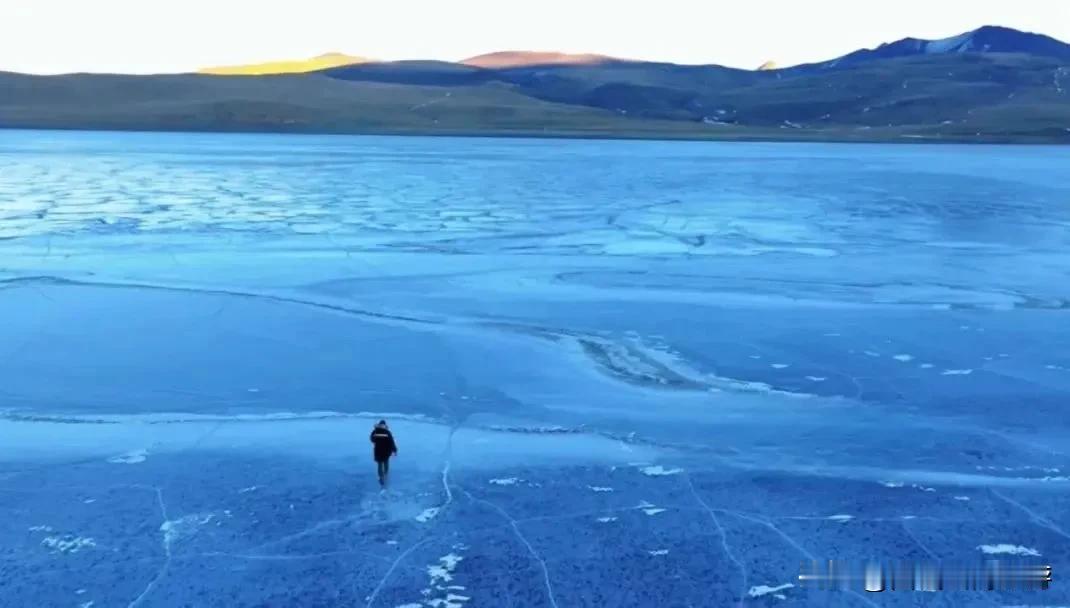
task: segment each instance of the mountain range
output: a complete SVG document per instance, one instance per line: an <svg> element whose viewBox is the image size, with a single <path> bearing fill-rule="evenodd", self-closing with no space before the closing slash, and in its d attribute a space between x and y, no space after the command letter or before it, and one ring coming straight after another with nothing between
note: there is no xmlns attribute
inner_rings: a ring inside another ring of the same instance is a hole
<svg viewBox="0 0 1070 608"><path fill-rule="evenodd" d="M48 76L0 73L0 127L432 134L473 134L724 139L882 141L1070 142L1070 45L1049 37L998 27L985 27L943 40L905 39L818 63L781 68L770 62L755 70L618 59L609 56L511 51L492 53L457 62L429 61L381 62L335 53L304 60L209 68L199 73L143 76L91 74Z"/></svg>

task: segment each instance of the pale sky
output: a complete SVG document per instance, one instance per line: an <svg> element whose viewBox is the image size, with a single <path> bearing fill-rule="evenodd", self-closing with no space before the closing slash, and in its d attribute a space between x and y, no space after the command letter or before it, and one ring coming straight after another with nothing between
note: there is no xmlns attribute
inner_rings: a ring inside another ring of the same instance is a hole
<svg viewBox="0 0 1070 608"><path fill-rule="evenodd" d="M988 24L1009 26L1070 41L1070 0L631 0L545 0L518 2L503 0L157 0L0 0L0 70L45 73L81 71L136 73L189 71L204 66L308 57L333 51L387 60L422 58L453 60L496 50L534 50L601 53L618 57L753 68L770 59L782 65L829 59L856 49L905 37L942 38Z"/></svg>

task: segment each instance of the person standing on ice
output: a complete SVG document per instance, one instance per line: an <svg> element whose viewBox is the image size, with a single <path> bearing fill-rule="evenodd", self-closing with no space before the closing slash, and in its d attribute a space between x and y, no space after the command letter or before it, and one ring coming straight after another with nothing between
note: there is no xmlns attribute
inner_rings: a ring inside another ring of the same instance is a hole
<svg viewBox="0 0 1070 608"><path fill-rule="evenodd" d="M389 471L389 461L390 457L397 454L398 450L392 434L387 425L386 420L380 420L373 429L370 435L370 441L374 444L373 457L377 464L379 482L381 486L385 487L386 481Z"/></svg>

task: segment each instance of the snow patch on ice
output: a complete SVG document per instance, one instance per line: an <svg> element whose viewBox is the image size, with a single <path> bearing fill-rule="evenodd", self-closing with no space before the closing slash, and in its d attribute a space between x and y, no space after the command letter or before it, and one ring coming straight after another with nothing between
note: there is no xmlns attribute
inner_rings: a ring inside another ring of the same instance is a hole
<svg viewBox="0 0 1070 608"><path fill-rule="evenodd" d="M65 535L63 536L51 536L44 538L41 542L42 545L51 549L55 552L70 554L76 553L84 548L97 546L93 538L85 537L78 537L71 535Z"/></svg>
<svg viewBox="0 0 1070 608"><path fill-rule="evenodd" d="M649 550L648 553L652 556L662 556L666 555L670 552L669 551L664 549L659 549L661 550Z"/></svg>
<svg viewBox="0 0 1070 608"><path fill-rule="evenodd" d="M422 603L415 606L425 606L435 608L461 608L465 602L470 601L470 597L454 593L454 591L463 591L466 587L448 584L453 580L455 569L464 558L457 553L452 552L440 558L438 562L427 567L427 571L430 578L429 588L423 590L423 594L429 598ZM453 545L454 551L461 551L468 548L462 544ZM433 592L437 592L438 597L430 597Z"/></svg>
<svg viewBox="0 0 1070 608"><path fill-rule="evenodd" d="M840 522L847 522L855 518L851 515L841 514L836 515L828 516L827 519Z"/></svg>
<svg viewBox="0 0 1070 608"><path fill-rule="evenodd" d="M771 367L775 369L785 369L791 366L789 365L791 364L776 363L775 364L771 364Z"/></svg>
<svg viewBox="0 0 1070 608"><path fill-rule="evenodd" d="M793 584L788 583L775 587L766 586L766 585L753 586L749 589L748 594L751 597L759 597L771 594L774 594L793 588Z"/></svg>
<svg viewBox="0 0 1070 608"><path fill-rule="evenodd" d="M51 526L43 525L39 525L37 526L33 526L29 528L30 531L37 532L50 532L54 531Z"/></svg>
<svg viewBox="0 0 1070 608"><path fill-rule="evenodd" d="M637 506L636 508L641 510L648 515L652 516L666 511L666 509L657 507L653 504L648 502L649 501L642 500Z"/></svg>
<svg viewBox="0 0 1070 608"><path fill-rule="evenodd" d="M953 496L954 500L963 501L970 501L971 499L970 497L966 496Z"/></svg>
<svg viewBox="0 0 1070 608"><path fill-rule="evenodd" d="M241 494L252 492L258 490L259 486L252 486L244 488L238 490L238 493Z"/></svg>
<svg viewBox="0 0 1070 608"><path fill-rule="evenodd" d="M416 516L415 520L422 523L425 523L436 517L438 514L440 509L437 507L432 507L426 509Z"/></svg>
<svg viewBox="0 0 1070 608"><path fill-rule="evenodd" d="M464 558L454 553L450 553L440 558L438 563L427 567L427 571L431 578L431 584L450 582L453 578L452 574L456 567Z"/></svg>
<svg viewBox="0 0 1070 608"><path fill-rule="evenodd" d="M1038 557L1041 555L1037 550L1019 545L1007 544L998 544L994 545L980 545L976 547L979 551L990 555L1005 554L1023 556Z"/></svg>
<svg viewBox="0 0 1070 608"><path fill-rule="evenodd" d="M823 382L827 380L827 378L825 377L810 376L806 376L806 379L813 382Z"/></svg>
<svg viewBox="0 0 1070 608"><path fill-rule="evenodd" d="M108 458L106 462L113 464L135 464L144 462L148 456L148 452L145 448L128 452Z"/></svg>
<svg viewBox="0 0 1070 608"><path fill-rule="evenodd" d="M598 493L612 492L615 490L611 487L593 486L587 486L592 491Z"/></svg>
<svg viewBox="0 0 1070 608"><path fill-rule="evenodd" d="M794 398L804 399L813 397L814 395L807 393L801 393L775 389L769 384L757 381L746 381L712 375L707 379L720 386L713 387L717 389L751 393L757 393ZM713 389L710 392L718 392Z"/></svg>
<svg viewBox="0 0 1070 608"><path fill-rule="evenodd" d="M597 518L597 521L601 523L608 523L612 522L617 521L618 517L607 516L605 517L601 517Z"/></svg>
<svg viewBox="0 0 1070 608"><path fill-rule="evenodd" d="M200 513L196 514L190 514L174 520L169 520L162 523L159 529L164 534L164 544L168 546L180 539L194 534L199 527L208 523L214 519L215 515L211 513Z"/></svg>
<svg viewBox="0 0 1070 608"><path fill-rule="evenodd" d="M678 468L665 468L659 465L655 466L648 466L641 469L641 471L644 475L651 476L663 476L676 475L682 473L684 469Z"/></svg>
<svg viewBox="0 0 1070 608"><path fill-rule="evenodd" d="M891 357L894 359L901 362L910 362L915 358L911 355L907 354L898 354Z"/></svg>
<svg viewBox="0 0 1070 608"><path fill-rule="evenodd" d="M510 486L515 485L521 481L523 481L519 479L514 477L512 478L502 478L490 479L488 483L501 486Z"/></svg>
<svg viewBox="0 0 1070 608"><path fill-rule="evenodd" d="M941 375L948 376L960 376L969 375L973 373L973 369L950 369L943 371Z"/></svg>

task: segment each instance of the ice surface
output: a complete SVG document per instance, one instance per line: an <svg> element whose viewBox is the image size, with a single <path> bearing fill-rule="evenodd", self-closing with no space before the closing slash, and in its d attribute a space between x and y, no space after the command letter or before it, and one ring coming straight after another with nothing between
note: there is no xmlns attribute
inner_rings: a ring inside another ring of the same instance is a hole
<svg viewBox="0 0 1070 608"><path fill-rule="evenodd" d="M24 132L0 134L0 604L14 606L357 606L372 607L908 606L904 597L820 593L793 585L801 559L1042 559L1058 573L1070 567L1070 377L1068 261L1070 152L1060 148L868 146ZM388 419L400 445L386 490L379 489L366 436L379 418ZM932 599L947 606L1065 605L1068 588L1056 584L1043 597L998 593Z"/></svg>

